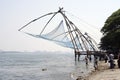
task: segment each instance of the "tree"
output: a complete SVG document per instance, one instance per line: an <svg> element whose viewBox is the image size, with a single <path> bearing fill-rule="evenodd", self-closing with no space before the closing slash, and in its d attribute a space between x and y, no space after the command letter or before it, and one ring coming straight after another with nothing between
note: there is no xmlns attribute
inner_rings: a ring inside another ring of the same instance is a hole
<svg viewBox="0 0 120 80"><path fill-rule="evenodd" d="M101 30L102 34L103 32L103 37L101 39L100 47L102 50L111 51L116 53L117 51L117 54L120 49L120 9L116 11L109 17L108 18L105 23L102 29Z"/></svg>

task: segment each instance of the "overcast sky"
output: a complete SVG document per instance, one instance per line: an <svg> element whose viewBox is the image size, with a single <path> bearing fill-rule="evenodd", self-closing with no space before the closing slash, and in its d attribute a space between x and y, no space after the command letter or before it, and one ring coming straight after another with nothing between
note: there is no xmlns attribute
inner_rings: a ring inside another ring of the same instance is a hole
<svg viewBox="0 0 120 80"><path fill-rule="evenodd" d="M22 33L17 30L31 20L40 16L47 13L57 11L59 7L64 7L64 11L65 10L75 15L81 19L94 26L90 29L94 28L97 31L92 30L88 30L91 32L91 35L93 35L99 39L97 41L98 43L101 36L99 31L103 26L105 21L112 13L120 8L120 0L0 0L0 50L6 50L25 51L37 51L35 50L44 51L66 51L70 49L64 48L62 47L57 45L52 42L41 39L35 38ZM92 32L96 32L94 33L92 34Z"/></svg>

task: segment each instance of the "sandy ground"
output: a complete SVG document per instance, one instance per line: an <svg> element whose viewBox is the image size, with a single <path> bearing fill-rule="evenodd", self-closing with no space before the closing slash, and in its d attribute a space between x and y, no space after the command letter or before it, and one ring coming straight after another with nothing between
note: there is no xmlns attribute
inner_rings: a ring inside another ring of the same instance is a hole
<svg viewBox="0 0 120 80"><path fill-rule="evenodd" d="M94 72L90 73L90 76L87 77L86 79L83 79L83 80L120 80L120 69L118 68L118 66L117 66L117 60L115 60L116 66L115 66L115 69L109 69L109 63L106 63L104 61L99 62L99 67L98 70L94 71ZM82 79L81 80L82 80Z"/></svg>
<svg viewBox="0 0 120 80"><path fill-rule="evenodd" d="M114 69L112 70L106 70L98 73L91 76L90 76L88 80L120 80L120 70L118 69Z"/></svg>
<svg viewBox="0 0 120 80"><path fill-rule="evenodd" d="M77 79L75 80L120 80L120 70L117 65L117 60L115 60L115 63L116 65L114 69L109 69L109 63L105 63L104 61L100 61L98 67L99 65L98 70L95 70L90 73L89 76L85 77L84 78L80 77Z"/></svg>

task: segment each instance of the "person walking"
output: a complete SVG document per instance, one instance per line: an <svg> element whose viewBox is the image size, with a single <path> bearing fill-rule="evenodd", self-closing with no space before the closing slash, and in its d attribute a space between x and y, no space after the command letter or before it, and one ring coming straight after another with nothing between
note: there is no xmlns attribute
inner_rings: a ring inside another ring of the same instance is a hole
<svg viewBox="0 0 120 80"><path fill-rule="evenodd" d="M118 55L118 61L117 59L118 67L119 69L120 67L120 52Z"/></svg>
<svg viewBox="0 0 120 80"><path fill-rule="evenodd" d="M85 58L86 65L88 65L88 57L86 55Z"/></svg>
<svg viewBox="0 0 120 80"><path fill-rule="evenodd" d="M96 71L98 68L98 57L94 55L94 67Z"/></svg>
<svg viewBox="0 0 120 80"><path fill-rule="evenodd" d="M110 54L109 57L110 69L113 69L115 65L114 62L114 55L112 54Z"/></svg>

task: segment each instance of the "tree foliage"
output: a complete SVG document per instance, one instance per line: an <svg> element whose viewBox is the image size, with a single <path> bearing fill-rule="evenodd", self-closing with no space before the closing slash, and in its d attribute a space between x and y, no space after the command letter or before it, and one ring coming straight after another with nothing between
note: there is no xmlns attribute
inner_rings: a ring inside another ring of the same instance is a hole
<svg viewBox="0 0 120 80"><path fill-rule="evenodd" d="M101 30L102 34L103 32L103 37L101 39L100 48L104 50L109 51L109 50L114 52L114 51L118 52L120 49L120 9L115 12L109 17L108 18L105 23L102 29Z"/></svg>

